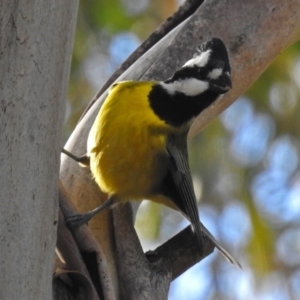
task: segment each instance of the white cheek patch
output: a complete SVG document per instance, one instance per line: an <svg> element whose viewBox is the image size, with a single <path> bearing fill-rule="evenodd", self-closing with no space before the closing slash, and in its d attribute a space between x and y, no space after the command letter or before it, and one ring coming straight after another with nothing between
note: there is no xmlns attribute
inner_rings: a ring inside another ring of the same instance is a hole
<svg viewBox="0 0 300 300"><path fill-rule="evenodd" d="M211 50L207 50L209 51L203 52L199 55L191 59L185 63L183 67L189 66L192 67L195 65L199 67L202 67L206 65L209 60L209 59L211 55Z"/></svg>
<svg viewBox="0 0 300 300"><path fill-rule="evenodd" d="M184 94L188 96L196 96L207 90L209 86L208 82L203 81L193 78L187 78L189 79L185 79L178 81L177 81L170 83L166 83L162 82L161 84L169 93L169 94L173 95L177 92L179 92Z"/></svg>
<svg viewBox="0 0 300 300"><path fill-rule="evenodd" d="M210 79L215 79L220 78L218 77L222 74L223 70L224 69L218 68L214 69L208 74L208 76Z"/></svg>

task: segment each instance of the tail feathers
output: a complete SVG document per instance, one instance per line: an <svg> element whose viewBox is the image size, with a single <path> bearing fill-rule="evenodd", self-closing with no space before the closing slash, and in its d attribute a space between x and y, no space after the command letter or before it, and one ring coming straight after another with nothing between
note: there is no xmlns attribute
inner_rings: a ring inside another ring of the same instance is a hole
<svg viewBox="0 0 300 300"><path fill-rule="evenodd" d="M242 267L240 263L222 246L220 244L214 237L206 227L201 223L202 228L202 232L209 237L210 240L214 243L216 247L229 262L238 267L241 269L242 269Z"/></svg>
<svg viewBox="0 0 300 300"><path fill-rule="evenodd" d="M203 247L204 249L203 242L203 230L201 225L198 219L198 222L196 224L192 224L192 226L194 233L196 237L197 245L199 250L199 254L202 255L203 253Z"/></svg>

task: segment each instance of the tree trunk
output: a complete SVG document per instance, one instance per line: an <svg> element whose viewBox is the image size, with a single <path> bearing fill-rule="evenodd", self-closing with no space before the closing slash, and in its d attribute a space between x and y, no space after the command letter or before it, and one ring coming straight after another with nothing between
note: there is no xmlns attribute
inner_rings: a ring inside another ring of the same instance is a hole
<svg viewBox="0 0 300 300"><path fill-rule="evenodd" d="M2 0L0 4L0 143L0 197L1 201L0 218L0 299L6 300L35 299L52 299L51 295L54 251L55 246L58 215L58 181L61 141L61 130L64 113L66 90L69 76L71 56L77 12L78 1L32 1Z"/></svg>

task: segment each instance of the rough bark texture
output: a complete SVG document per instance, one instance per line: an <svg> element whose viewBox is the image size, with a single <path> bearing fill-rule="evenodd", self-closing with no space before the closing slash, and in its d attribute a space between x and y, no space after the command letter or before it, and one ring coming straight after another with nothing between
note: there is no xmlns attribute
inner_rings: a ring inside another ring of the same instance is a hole
<svg viewBox="0 0 300 300"><path fill-rule="evenodd" d="M51 295L54 251L56 238L58 203L58 174L60 158L61 129L64 113L66 89L68 81L77 11L78 1L33 1L1 0L0 5L0 144L0 197L1 201L0 218L0 299L18 300L23 299L52 299Z"/></svg>
<svg viewBox="0 0 300 300"><path fill-rule="evenodd" d="M232 0L226 1L208 0L185 22L175 29L159 43L153 47L138 61L123 74L118 80L131 79L137 80L158 79L166 79L181 65L192 56L197 46L204 41L214 37L220 37L228 47L232 68L233 90L217 103L205 110L196 120L189 135L194 135L198 132L229 105L250 86L281 51L299 38L300 8L298 0L254 0L248 1ZM61 178L75 204L79 211L87 211L99 205L104 199L96 185L92 182L89 171L78 166L75 162L64 157L61 169ZM130 243L130 240L122 238L120 225L117 221L112 222L112 214L114 219L122 217L119 213L107 210L94 218L89 224L105 253L116 292L120 284L116 262L120 252L120 243ZM79 156L85 153L87 136L96 115L106 96L105 92L87 113L78 125L68 142L66 148ZM118 237L118 242L115 243L114 237ZM137 260L141 257L137 254Z"/></svg>

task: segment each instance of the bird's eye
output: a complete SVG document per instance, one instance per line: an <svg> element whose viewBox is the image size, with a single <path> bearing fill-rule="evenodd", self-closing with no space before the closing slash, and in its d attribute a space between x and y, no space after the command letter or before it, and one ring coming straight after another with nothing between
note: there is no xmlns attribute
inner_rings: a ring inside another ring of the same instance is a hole
<svg viewBox="0 0 300 300"><path fill-rule="evenodd" d="M201 67L203 68L199 68L197 71L197 77L200 79L202 79L206 77L208 72L207 68Z"/></svg>

